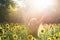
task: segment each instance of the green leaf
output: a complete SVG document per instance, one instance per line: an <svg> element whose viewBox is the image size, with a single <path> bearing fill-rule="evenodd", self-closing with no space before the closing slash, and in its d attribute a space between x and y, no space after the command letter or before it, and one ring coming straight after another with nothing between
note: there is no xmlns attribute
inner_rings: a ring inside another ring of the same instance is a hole
<svg viewBox="0 0 60 40"><path fill-rule="evenodd" d="M9 40L9 37L7 37L6 40Z"/></svg>

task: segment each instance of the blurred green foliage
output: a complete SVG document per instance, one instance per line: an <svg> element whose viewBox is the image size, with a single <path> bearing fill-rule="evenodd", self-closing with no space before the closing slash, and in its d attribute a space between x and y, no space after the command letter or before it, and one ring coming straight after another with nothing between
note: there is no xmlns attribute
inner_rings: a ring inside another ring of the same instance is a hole
<svg viewBox="0 0 60 40"><path fill-rule="evenodd" d="M9 13L13 12L11 11L13 10L10 11L11 8L9 6L10 4L13 9L15 6L14 2L11 0L0 0L0 22L8 22L9 20Z"/></svg>

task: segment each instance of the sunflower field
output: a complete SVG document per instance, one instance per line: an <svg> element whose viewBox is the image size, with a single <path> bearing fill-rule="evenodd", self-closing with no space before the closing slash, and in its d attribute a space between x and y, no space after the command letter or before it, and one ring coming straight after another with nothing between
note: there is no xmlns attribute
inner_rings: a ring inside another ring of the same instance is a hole
<svg viewBox="0 0 60 40"><path fill-rule="evenodd" d="M35 36L32 34L35 34L30 32L34 32L29 30L28 30L26 26L27 25L21 24L15 23L17 24L11 23L10 24L8 23L4 24L0 24L0 40L60 40L60 24L41 24L38 29Z"/></svg>

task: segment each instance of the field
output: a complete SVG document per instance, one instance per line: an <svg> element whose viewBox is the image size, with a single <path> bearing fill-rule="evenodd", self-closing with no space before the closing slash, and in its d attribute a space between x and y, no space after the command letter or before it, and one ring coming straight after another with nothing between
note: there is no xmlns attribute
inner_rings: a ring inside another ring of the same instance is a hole
<svg viewBox="0 0 60 40"><path fill-rule="evenodd" d="M60 24L41 24L38 29L38 31L37 29L36 35L32 35L34 34L36 33L32 33L34 32L33 31L29 30L28 31L26 25L22 24L15 23L17 24L11 23L7 23L5 24L0 24L0 40L60 40Z"/></svg>

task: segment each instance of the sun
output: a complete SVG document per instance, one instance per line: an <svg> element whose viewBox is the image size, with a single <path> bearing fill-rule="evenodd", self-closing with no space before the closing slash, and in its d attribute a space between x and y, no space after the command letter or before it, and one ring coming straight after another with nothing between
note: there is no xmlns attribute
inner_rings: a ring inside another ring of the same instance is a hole
<svg viewBox="0 0 60 40"><path fill-rule="evenodd" d="M54 0L29 0L29 7L30 5L29 11L33 12L37 11L38 12L42 11L40 12L47 10L52 7L54 6Z"/></svg>

